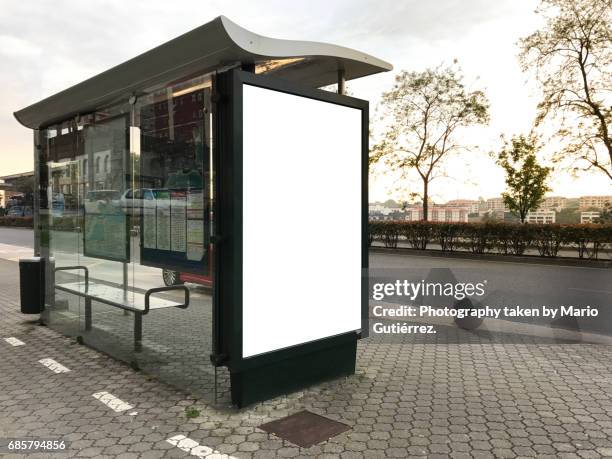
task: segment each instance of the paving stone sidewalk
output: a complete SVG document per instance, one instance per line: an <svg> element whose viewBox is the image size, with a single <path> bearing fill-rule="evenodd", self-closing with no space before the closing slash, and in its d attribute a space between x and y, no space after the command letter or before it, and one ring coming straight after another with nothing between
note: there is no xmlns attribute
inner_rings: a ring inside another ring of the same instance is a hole
<svg viewBox="0 0 612 459"><path fill-rule="evenodd" d="M359 344L357 375L240 410L225 406L212 406L193 396L178 391L99 352L77 344L46 327L42 327L18 312L18 264L0 259L0 438L29 437L69 441L67 452L49 457L108 457L131 458L188 457L232 458L313 457L373 458L394 457L496 457L583 458L612 457L612 347L599 345L516 342L493 344L475 339L468 343L426 344L419 342L386 343L371 338ZM298 448L256 428L260 425L304 409L350 424L353 429L313 448ZM185 410L194 406L201 415L188 420ZM11 336L25 343L16 347L4 340ZM51 359L68 369L39 363L44 359ZM32 453L28 458L48 456Z"/></svg>

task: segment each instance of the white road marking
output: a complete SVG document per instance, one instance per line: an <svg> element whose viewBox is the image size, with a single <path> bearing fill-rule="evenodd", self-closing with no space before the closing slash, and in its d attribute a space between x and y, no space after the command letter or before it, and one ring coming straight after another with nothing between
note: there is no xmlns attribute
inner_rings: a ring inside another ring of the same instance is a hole
<svg viewBox="0 0 612 459"><path fill-rule="evenodd" d="M93 397L99 400L110 408L116 412L122 412L133 408L133 406L123 401L111 394L105 391L93 394Z"/></svg>
<svg viewBox="0 0 612 459"><path fill-rule="evenodd" d="M0 243L0 258L12 261L17 261L21 258L26 257L31 257L33 254L33 248L15 245Z"/></svg>
<svg viewBox="0 0 612 459"><path fill-rule="evenodd" d="M25 343L18 339L14 337L8 337L10 338L5 338L5 341L13 346L20 346L25 345Z"/></svg>
<svg viewBox="0 0 612 459"><path fill-rule="evenodd" d="M169 443L185 452L197 457L211 459L237 459L233 456L223 454L218 451L206 446L202 445L195 441L183 435L177 435L165 440Z"/></svg>
<svg viewBox="0 0 612 459"><path fill-rule="evenodd" d="M56 361L52 359L48 358L43 359L39 360L39 363L43 364L45 366L56 373L65 373L70 371L71 370Z"/></svg>

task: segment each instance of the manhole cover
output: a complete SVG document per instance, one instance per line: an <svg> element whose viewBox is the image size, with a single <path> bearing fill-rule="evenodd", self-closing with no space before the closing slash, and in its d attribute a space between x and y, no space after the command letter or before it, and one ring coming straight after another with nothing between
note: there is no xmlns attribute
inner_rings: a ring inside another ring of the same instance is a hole
<svg viewBox="0 0 612 459"><path fill-rule="evenodd" d="M269 433L271 433L300 447L307 448L327 440L339 434L350 430L349 426L308 411L301 411L301 412L261 425L259 428Z"/></svg>

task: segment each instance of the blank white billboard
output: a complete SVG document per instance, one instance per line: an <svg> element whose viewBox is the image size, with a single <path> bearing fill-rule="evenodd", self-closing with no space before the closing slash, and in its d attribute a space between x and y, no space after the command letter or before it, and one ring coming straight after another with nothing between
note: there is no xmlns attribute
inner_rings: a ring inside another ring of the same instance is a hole
<svg viewBox="0 0 612 459"><path fill-rule="evenodd" d="M362 175L362 141L361 110L244 84L243 93L243 358L249 357L360 329L361 325Z"/></svg>

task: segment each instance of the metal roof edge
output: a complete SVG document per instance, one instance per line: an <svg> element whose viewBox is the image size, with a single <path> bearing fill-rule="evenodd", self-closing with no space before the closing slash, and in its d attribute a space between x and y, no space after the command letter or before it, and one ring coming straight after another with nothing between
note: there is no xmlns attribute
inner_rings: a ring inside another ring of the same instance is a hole
<svg viewBox="0 0 612 459"><path fill-rule="evenodd" d="M321 63L337 60L338 69L347 64L352 70L345 75L347 80L390 70L393 68L391 64L367 54L345 47L324 43L270 38L250 32L222 15L211 21L128 60L13 113L16 120L25 127L34 129L78 115L90 112L111 103L127 93L140 91L167 78L176 77L182 70L187 74L196 69L206 71L225 65L228 60L254 61L258 58L280 59L285 58L317 58ZM315 84L315 78L311 76L310 83ZM330 79L329 75L325 74L324 80Z"/></svg>
<svg viewBox="0 0 612 459"><path fill-rule="evenodd" d="M279 58L300 57L321 56L352 60L380 68L380 71L389 71L393 69L392 64L365 53L346 47L323 42L282 39L268 37L249 31L223 15L219 17L228 35L232 41L246 52L257 56Z"/></svg>

